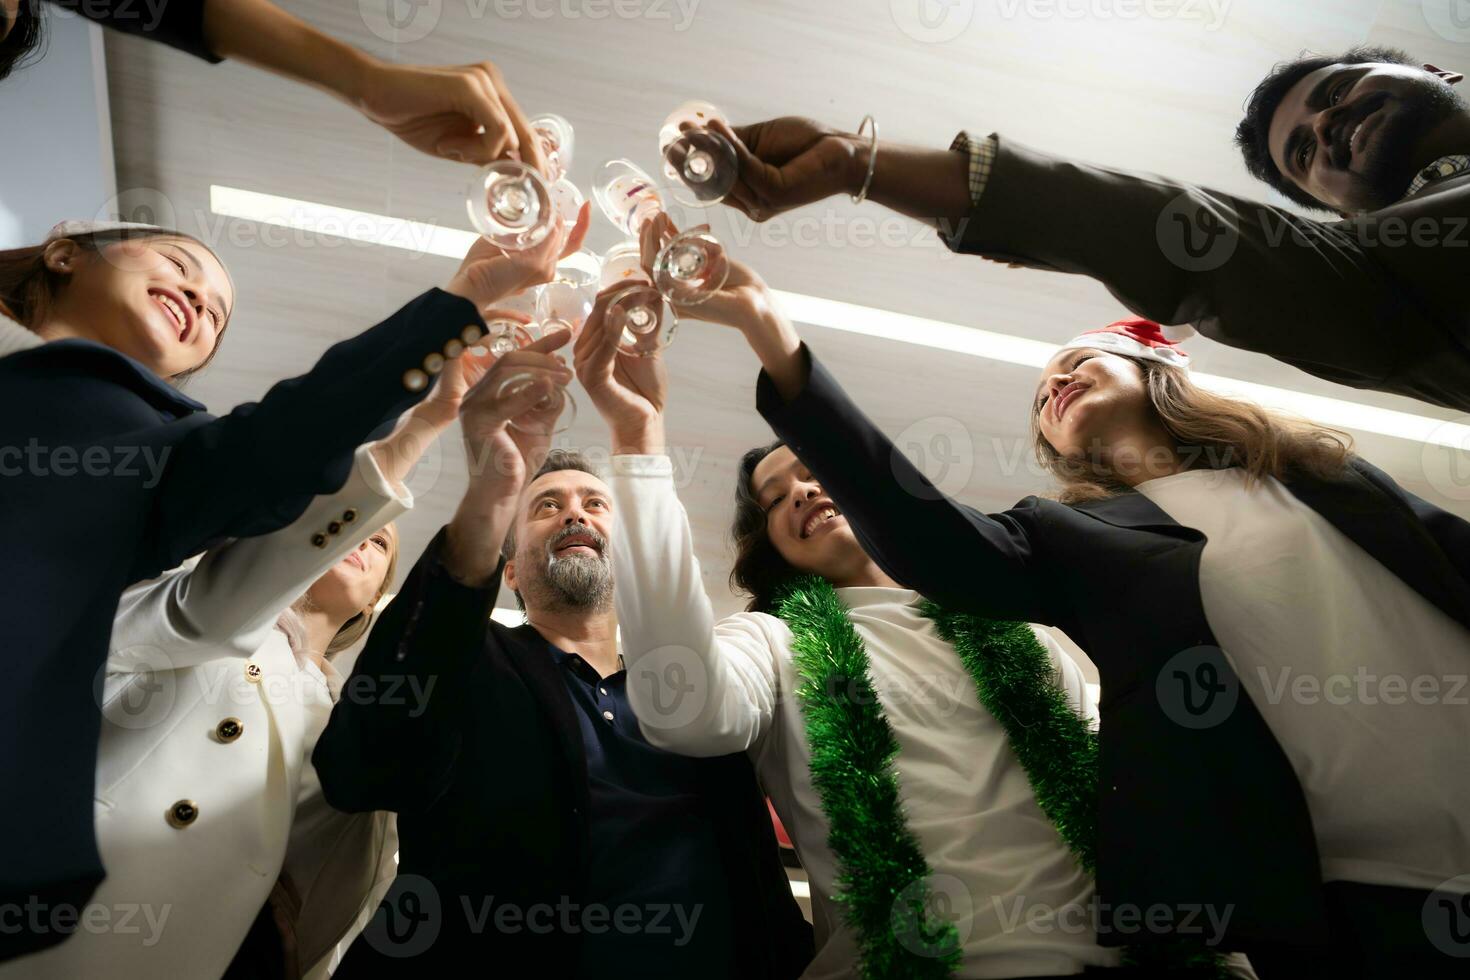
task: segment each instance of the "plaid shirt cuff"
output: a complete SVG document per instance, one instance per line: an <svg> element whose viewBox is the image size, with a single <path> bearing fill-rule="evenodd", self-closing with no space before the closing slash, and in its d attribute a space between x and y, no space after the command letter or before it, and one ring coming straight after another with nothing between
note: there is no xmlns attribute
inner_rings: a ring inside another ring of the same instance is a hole
<svg viewBox="0 0 1470 980"><path fill-rule="evenodd" d="M997 144L996 138L993 134L982 139L975 139L966 132L962 130L954 139L949 147L953 151L964 151L968 156L968 184L972 208L978 204L988 182L995 160Z"/></svg>

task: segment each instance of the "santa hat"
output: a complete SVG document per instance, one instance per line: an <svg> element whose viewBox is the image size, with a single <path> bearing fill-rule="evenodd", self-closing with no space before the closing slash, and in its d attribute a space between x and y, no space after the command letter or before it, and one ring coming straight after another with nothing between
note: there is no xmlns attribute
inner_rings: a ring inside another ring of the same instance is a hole
<svg viewBox="0 0 1470 980"><path fill-rule="evenodd" d="M1188 369L1188 353L1178 348L1177 343L1165 335L1168 329L1153 321L1142 318L1129 318L1112 323L1105 327L1085 332L1059 347L1059 351L1081 348L1095 349L1122 355L1156 361L1173 367Z"/></svg>

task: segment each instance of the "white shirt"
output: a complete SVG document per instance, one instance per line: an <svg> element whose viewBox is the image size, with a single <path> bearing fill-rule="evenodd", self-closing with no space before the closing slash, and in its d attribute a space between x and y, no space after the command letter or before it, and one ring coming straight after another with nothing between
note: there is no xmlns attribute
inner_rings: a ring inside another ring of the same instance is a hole
<svg viewBox="0 0 1470 980"><path fill-rule="evenodd" d="M1288 757L1303 788L1317 838L1325 879L1429 889L1470 870L1470 708L1466 681L1470 631L1432 604L1272 477L1247 489L1244 470L1194 470L1144 482L1136 488L1182 525L1198 529L1207 535L1200 566L1200 591L1207 620L1226 657Z"/></svg>
<svg viewBox="0 0 1470 980"><path fill-rule="evenodd" d="M1078 974L1088 965L1117 965L1117 952L1096 945L1093 886L1041 810L999 723L979 703L973 680L954 651L916 607L917 593L897 588L852 588L837 590L867 648L872 683L901 748L895 762L907 823L931 867L930 889L956 925L963 949L957 976L978 978ZM741 613L715 624L667 457L614 457L616 595L630 701L651 744L698 757L743 751L748 754L810 877L817 953L804 978L849 978L857 973L857 944L833 898L838 863L826 843L828 824L810 777L810 754L791 656L792 634L783 621L767 614ZM1097 716L1079 668L1045 632L1037 632L1057 668L1057 683L1090 720Z"/></svg>

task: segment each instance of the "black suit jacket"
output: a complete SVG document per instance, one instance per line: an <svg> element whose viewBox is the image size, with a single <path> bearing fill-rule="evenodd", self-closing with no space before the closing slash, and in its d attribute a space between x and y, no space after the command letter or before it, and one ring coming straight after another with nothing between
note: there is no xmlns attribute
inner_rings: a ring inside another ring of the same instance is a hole
<svg viewBox="0 0 1470 980"><path fill-rule="evenodd" d="M356 446L423 396L404 387L403 376L470 324L484 326L472 302L433 289L371 329L329 349L309 374L277 383L263 398L216 419L127 356L87 340L56 341L0 358L0 614L8 625L2 645L7 682L0 686L0 784L6 788L6 805L0 808L0 839L11 842L0 868L0 907L36 896L46 909L85 904L104 874L93 830L94 780L100 723L98 699L117 600L126 586L157 575L224 538L267 533L291 523L314 495L334 492L346 482ZM62 941L68 932L0 929L0 959Z"/></svg>
<svg viewBox="0 0 1470 980"><path fill-rule="evenodd" d="M758 384L759 410L811 471L847 518L865 549L890 576L950 609L1058 626L1088 652L1101 673L1100 798L1097 886L1100 902L1143 910L1159 902L1175 910L1206 906L1229 916L1223 947L1238 950L1260 942L1308 944L1326 939L1321 874L1313 831L1301 788L1282 749L1221 656L1204 614L1199 589L1199 563L1206 536L1177 523L1139 492L1072 506L1032 496L1003 513L988 515L953 501L934 488L813 359L808 384L793 402L783 402L764 372ZM1379 470L1358 459L1338 481L1289 480L1290 490L1447 614L1470 627L1470 524L1405 492ZM1235 691L1216 703L1201 690L1174 687L1177 673ZM1162 934L1107 930L1098 940L1109 945L1165 939ZM1221 709L1193 717L1182 698Z"/></svg>
<svg viewBox="0 0 1470 980"><path fill-rule="evenodd" d="M1134 312L1166 324L1190 324L1220 343L1263 353L1336 383L1403 394L1459 410L1470 410L1470 308L1463 285L1470 262L1470 174L1440 180L1392 206L1345 221L1317 222L1285 210L1190 185L1057 159L1000 138L992 172L980 201L948 239L957 250L1034 267L1083 274L1098 280Z"/></svg>
<svg viewBox="0 0 1470 980"><path fill-rule="evenodd" d="M490 620L501 574L478 589L456 583L438 562L443 532L430 545L374 629L312 756L326 797L337 810L392 810L398 814L400 873L374 920L345 957L339 976L419 975L465 962L483 962L499 976L569 977L578 965L577 935L556 927L539 936L513 922L503 929L478 914L493 896L496 908L581 905L588 859L589 788L585 755L574 707L549 645L531 625L511 629ZM747 758L739 754L701 760L704 798L715 818L740 940L736 975L745 978L796 978L814 954L811 932L791 894L766 807ZM637 975L637 964L608 964L608 977ZM427 691L424 698L388 696Z"/></svg>

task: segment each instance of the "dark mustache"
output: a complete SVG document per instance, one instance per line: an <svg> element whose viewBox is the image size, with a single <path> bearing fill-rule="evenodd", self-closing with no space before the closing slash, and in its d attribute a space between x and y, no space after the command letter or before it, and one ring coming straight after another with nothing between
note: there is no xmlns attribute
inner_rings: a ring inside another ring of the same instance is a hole
<svg viewBox="0 0 1470 980"><path fill-rule="evenodd" d="M606 549L607 541L597 530L589 526L568 526L557 532L549 539L547 547L549 553L554 553L560 544L568 538L580 536L589 538L598 552L603 553Z"/></svg>

